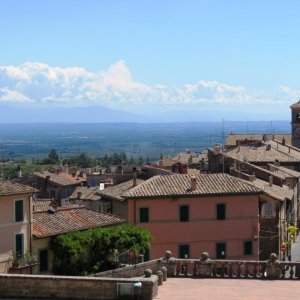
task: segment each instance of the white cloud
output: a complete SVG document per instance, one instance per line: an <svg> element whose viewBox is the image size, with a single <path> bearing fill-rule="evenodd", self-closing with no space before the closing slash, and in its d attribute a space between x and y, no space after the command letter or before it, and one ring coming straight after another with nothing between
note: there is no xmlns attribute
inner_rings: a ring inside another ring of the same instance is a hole
<svg viewBox="0 0 300 300"><path fill-rule="evenodd" d="M31 102L30 98L29 98L14 90L11 90L7 88L0 88L0 104L1 102L12 103L22 103Z"/></svg>
<svg viewBox="0 0 300 300"><path fill-rule="evenodd" d="M129 110L158 106L171 108L199 104L221 104L225 105L262 103L266 104L283 103L288 103L300 97L300 91L296 91L287 86L281 86L275 99L261 92L251 93L241 86L235 86L215 81L209 81L201 80L195 83L190 83L183 86L169 88L162 85L151 86L135 81L124 61L121 60L110 66L107 70L96 73L89 72L83 68L74 67L70 68L51 67L47 64L28 62L17 67L13 66L0 66L0 102L21 103L31 102L36 104L77 106L84 105L101 105L111 107L118 107Z"/></svg>

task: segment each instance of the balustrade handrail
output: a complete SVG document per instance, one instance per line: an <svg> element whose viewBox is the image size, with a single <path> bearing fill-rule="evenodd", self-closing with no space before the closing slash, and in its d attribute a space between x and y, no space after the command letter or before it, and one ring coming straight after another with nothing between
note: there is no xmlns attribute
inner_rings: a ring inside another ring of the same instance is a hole
<svg viewBox="0 0 300 300"><path fill-rule="evenodd" d="M217 278L250 278L263 279L267 278L276 279L300 279L300 262L271 260L264 261L246 260L238 260L210 259L206 260L196 259L170 258L165 260L168 266L168 277L180 277L184 276L189 277L203 277L210 278L208 277Z"/></svg>
<svg viewBox="0 0 300 300"><path fill-rule="evenodd" d="M170 257L164 257L150 261L100 273L93 275L99 277L105 276L112 277L134 277L143 275L145 269L151 269L154 274L163 267L166 267L168 277L221 278L252 279L300 279L300 262L290 261L267 260L263 261L249 260L208 259L207 260L195 259L190 259Z"/></svg>

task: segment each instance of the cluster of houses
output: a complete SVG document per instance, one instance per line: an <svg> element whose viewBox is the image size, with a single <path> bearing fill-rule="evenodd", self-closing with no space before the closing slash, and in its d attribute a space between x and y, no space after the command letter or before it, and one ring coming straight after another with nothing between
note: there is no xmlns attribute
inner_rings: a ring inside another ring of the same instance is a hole
<svg viewBox="0 0 300 300"><path fill-rule="evenodd" d="M298 227L300 220L299 193L300 163L300 145L297 130L300 126L300 103L296 103L292 107L292 135L241 135L231 134L227 136L224 147L218 144L202 153L184 152L172 157L163 156L156 164L146 165L139 169L121 165L115 167L114 172L107 174L96 173L91 170L72 170L60 168L53 172L38 172L29 178L19 178L18 182L0 180L0 273L10 272L16 268L22 268L15 259L22 257L24 261L31 259L34 252L39 262L29 270L34 273L51 273L53 257L50 246L51 239L60 234L98 227L119 225L128 222L149 230L153 237L149 250L144 256L145 260L160 258L166 250L171 250L174 256L182 258L195 258L206 250L212 258L220 259L266 260L271 252L276 252L283 260L290 252L291 244L295 238L289 229Z"/></svg>

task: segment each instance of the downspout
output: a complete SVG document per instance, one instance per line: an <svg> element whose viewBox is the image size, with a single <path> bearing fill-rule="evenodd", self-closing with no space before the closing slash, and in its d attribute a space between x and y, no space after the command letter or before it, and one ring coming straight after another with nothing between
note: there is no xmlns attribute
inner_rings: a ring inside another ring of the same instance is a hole
<svg viewBox="0 0 300 300"><path fill-rule="evenodd" d="M31 196L29 198L29 248L31 256L32 254L32 213L33 215L32 210L33 206L32 201L32 193ZM32 264L30 267L30 273L33 274Z"/></svg>
<svg viewBox="0 0 300 300"><path fill-rule="evenodd" d="M134 224L135 226L137 222L136 221L136 199L133 199L134 203L134 215L133 213L134 220Z"/></svg>

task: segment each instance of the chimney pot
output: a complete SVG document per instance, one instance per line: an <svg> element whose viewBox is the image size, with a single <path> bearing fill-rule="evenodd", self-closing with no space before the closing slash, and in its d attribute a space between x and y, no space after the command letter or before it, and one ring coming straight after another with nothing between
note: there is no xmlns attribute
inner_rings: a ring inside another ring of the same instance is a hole
<svg viewBox="0 0 300 300"><path fill-rule="evenodd" d="M272 187L273 183L273 177L271 174L269 177L269 186Z"/></svg>
<svg viewBox="0 0 300 300"><path fill-rule="evenodd" d="M137 184L137 171L136 167L133 167L133 186L134 188Z"/></svg>
<svg viewBox="0 0 300 300"><path fill-rule="evenodd" d="M191 190L194 191L196 190L197 184L196 178L197 177L193 176L191 178Z"/></svg>

